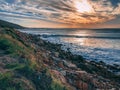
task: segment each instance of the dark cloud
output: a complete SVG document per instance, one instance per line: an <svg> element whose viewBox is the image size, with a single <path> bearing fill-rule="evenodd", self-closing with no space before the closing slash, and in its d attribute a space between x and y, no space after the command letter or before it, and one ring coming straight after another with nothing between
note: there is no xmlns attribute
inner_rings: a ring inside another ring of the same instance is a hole
<svg viewBox="0 0 120 90"><path fill-rule="evenodd" d="M120 2L120 0L107 0L111 2L111 3L114 7L118 7L118 5Z"/></svg>

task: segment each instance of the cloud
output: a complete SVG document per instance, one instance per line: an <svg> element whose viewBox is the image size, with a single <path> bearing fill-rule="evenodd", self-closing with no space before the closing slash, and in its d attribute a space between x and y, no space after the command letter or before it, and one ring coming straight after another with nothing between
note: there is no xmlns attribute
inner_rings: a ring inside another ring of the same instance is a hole
<svg viewBox="0 0 120 90"><path fill-rule="evenodd" d="M51 22L63 23L70 24L74 24L78 25L83 24L90 24L97 23L106 22L113 19L117 18L120 14L120 0L0 0L0 14L2 15L4 14L12 17L23 18L27 18L39 20L43 20ZM89 10L85 7L89 7L88 6L92 8L92 10L88 12L86 11ZM81 3L82 5L83 3L83 8L87 10L82 10ZM77 3L78 7L76 7L76 2L81 4L78 4ZM80 5L80 9L78 11L78 9ZM87 6L84 6L85 5Z"/></svg>

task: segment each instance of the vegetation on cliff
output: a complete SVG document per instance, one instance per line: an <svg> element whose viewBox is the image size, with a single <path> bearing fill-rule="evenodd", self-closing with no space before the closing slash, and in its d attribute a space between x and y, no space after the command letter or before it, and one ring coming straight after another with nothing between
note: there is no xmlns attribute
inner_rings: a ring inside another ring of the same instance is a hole
<svg viewBox="0 0 120 90"><path fill-rule="evenodd" d="M32 46L31 40L29 43L30 38L33 38L29 35L23 34L15 30L8 28L0 28L0 66L1 64L0 69L0 89L3 90L18 90L19 87L19 90L66 90L65 86L53 79L52 74L50 75L49 71L45 65L43 63L43 58L39 58L37 56L36 49L33 44ZM37 60L39 59L39 63L37 63ZM38 54L39 57L41 57L41 55Z"/></svg>

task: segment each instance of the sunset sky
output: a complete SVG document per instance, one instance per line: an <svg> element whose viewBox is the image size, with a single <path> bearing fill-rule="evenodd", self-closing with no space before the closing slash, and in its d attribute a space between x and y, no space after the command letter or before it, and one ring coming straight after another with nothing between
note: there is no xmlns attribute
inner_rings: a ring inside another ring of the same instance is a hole
<svg viewBox="0 0 120 90"><path fill-rule="evenodd" d="M22 25L22 26L40 28L40 27L51 28L120 28L120 0L0 0L0 19L5 20Z"/></svg>

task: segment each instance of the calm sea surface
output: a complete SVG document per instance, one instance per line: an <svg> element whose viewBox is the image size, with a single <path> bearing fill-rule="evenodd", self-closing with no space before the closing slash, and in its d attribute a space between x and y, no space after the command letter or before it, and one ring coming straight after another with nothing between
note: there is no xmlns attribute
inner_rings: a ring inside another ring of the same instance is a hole
<svg viewBox="0 0 120 90"><path fill-rule="evenodd" d="M120 65L120 30L112 29L108 30L90 30L72 29L22 29L24 30L20 30L20 31L32 34L40 34L42 39L49 41L53 43L56 43L63 44L62 49L67 50L65 49L70 48L70 51L74 54L78 54L83 56L87 60L102 61L108 64L116 64Z"/></svg>

